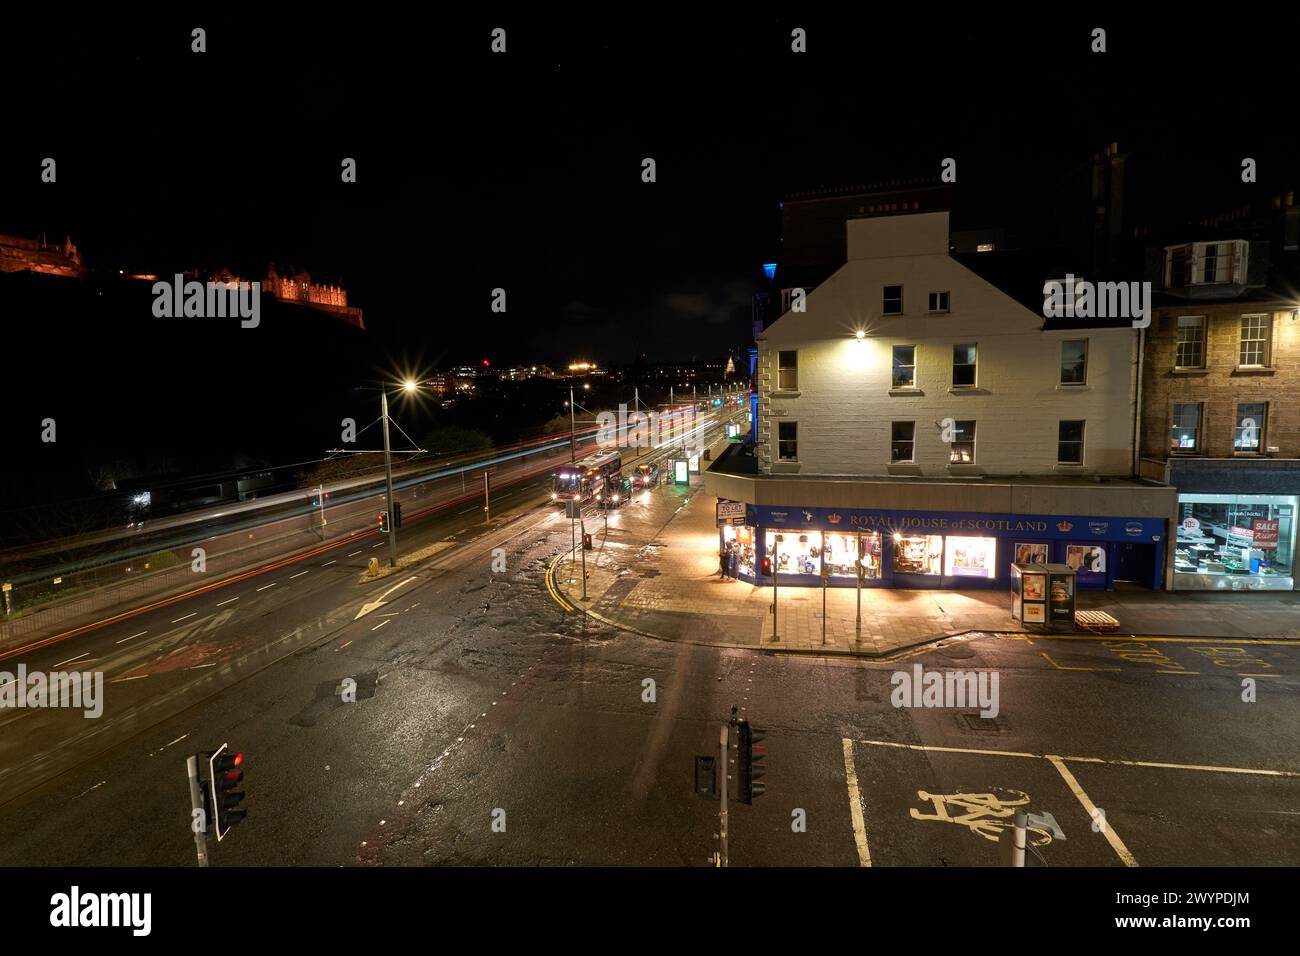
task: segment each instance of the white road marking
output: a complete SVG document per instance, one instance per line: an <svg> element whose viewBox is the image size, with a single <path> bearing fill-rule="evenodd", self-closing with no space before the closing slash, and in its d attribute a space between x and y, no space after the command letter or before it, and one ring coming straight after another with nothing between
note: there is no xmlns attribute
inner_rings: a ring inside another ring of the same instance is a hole
<svg viewBox="0 0 1300 956"><path fill-rule="evenodd" d="M391 621L385 620L375 627L372 628L372 632L373 631L377 630L385 625Z"/></svg>
<svg viewBox="0 0 1300 956"><path fill-rule="evenodd" d="M258 593L259 592L275 586L279 582L274 582L263 587L256 589Z"/></svg>
<svg viewBox="0 0 1300 956"><path fill-rule="evenodd" d="M310 570L305 570L290 576L290 580L291 579L310 573Z"/></svg>
<svg viewBox="0 0 1300 956"><path fill-rule="evenodd" d="M119 640L115 642L117 645L144 635L149 632L146 630L130 636L130 637Z"/></svg>
<svg viewBox="0 0 1300 956"><path fill-rule="evenodd" d="M144 679L150 675L144 674L146 675L140 675L115 679L109 682L114 683L123 682L140 679Z"/></svg>
<svg viewBox="0 0 1300 956"><path fill-rule="evenodd" d="M325 563L320 566L322 567L329 566L336 563L337 559L333 559Z"/></svg>
<svg viewBox="0 0 1300 956"><path fill-rule="evenodd" d="M219 602L216 606L220 607L232 602L239 600L239 597L234 597L222 602Z"/></svg>
<svg viewBox="0 0 1300 956"><path fill-rule="evenodd" d="M416 580L416 576L411 576L387 589L377 600L364 604L354 618L355 620L375 610L386 603L385 599L394 591Z"/></svg>
<svg viewBox="0 0 1300 956"><path fill-rule="evenodd" d="M387 542L379 542L374 545L373 544L371 549L382 547Z"/></svg>
<svg viewBox="0 0 1300 956"><path fill-rule="evenodd" d="M189 614L185 615L180 618L171 621L172 624L178 623L192 617L196 616L198 612L192 612Z"/></svg>
<svg viewBox="0 0 1300 956"><path fill-rule="evenodd" d="M363 551L359 550L346 555L349 557L355 556L362 553L362 552Z"/></svg>
<svg viewBox="0 0 1300 956"><path fill-rule="evenodd" d="M66 664L85 658L89 656L89 651L73 658L55 664L53 667L57 668Z"/></svg>
<svg viewBox="0 0 1300 956"><path fill-rule="evenodd" d="M216 666L216 662L212 662L193 666L186 669L200 669L212 667Z"/></svg>
<svg viewBox="0 0 1300 956"><path fill-rule="evenodd" d="M1083 790L1077 780L1065 765L1061 757L1049 754L1046 758L1056 768L1081 804L1089 819L1095 822L1100 815L1098 809ZM1114 829L1110 821L1103 817L1102 833L1125 865L1131 867L1137 867L1138 863Z"/></svg>

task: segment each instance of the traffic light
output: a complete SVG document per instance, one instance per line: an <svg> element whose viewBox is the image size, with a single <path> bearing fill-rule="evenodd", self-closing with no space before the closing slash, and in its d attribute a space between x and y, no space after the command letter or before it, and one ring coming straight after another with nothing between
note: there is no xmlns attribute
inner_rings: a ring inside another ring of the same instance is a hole
<svg viewBox="0 0 1300 956"><path fill-rule="evenodd" d="M378 516L379 522L379 529L381 533L390 533L389 511L381 511Z"/></svg>
<svg viewBox="0 0 1300 956"><path fill-rule="evenodd" d="M584 550L591 550L593 546L592 541L592 533L584 533L582 537L582 545Z"/></svg>
<svg viewBox="0 0 1300 956"><path fill-rule="evenodd" d="M239 807L245 797L245 792L240 788L244 775L242 768L245 759L242 753L229 753L227 744L223 744L221 748L209 755L209 796L206 801L208 816L219 843L232 827L244 819L247 811Z"/></svg>
<svg viewBox="0 0 1300 956"><path fill-rule="evenodd" d="M761 574L764 576L770 576L772 568L770 557L766 556L762 558L761 565Z"/></svg>
<svg viewBox="0 0 1300 956"><path fill-rule="evenodd" d="M400 529L402 526L402 516L401 503L398 501L394 501L393 508L394 526Z"/></svg>
<svg viewBox="0 0 1300 956"><path fill-rule="evenodd" d="M762 795L765 791L765 784L755 782L765 775L765 767L762 762L766 754L766 749L755 745L766 737L766 732L751 728L747 720L741 719L738 723L738 758L740 791L739 798L742 803L752 804L754 797Z"/></svg>

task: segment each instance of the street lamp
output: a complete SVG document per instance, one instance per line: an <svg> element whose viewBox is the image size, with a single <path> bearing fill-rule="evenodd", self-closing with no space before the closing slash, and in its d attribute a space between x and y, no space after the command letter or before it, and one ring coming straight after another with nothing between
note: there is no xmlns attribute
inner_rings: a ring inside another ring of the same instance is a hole
<svg viewBox="0 0 1300 956"><path fill-rule="evenodd" d="M386 482L386 494L389 531L389 548L390 566L395 568L397 564L397 525L394 505L389 427L387 384L381 384L381 410ZM416 392L417 383L408 379L402 383L402 389L408 394Z"/></svg>

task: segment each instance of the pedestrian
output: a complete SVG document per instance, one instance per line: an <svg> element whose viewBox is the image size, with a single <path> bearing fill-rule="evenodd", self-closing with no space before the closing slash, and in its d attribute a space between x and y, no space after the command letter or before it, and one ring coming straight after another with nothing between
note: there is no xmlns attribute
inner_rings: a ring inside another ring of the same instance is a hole
<svg viewBox="0 0 1300 956"><path fill-rule="evenodd" d="M737 575L739 556L737 548L733 545L730 551L728 561L728 571L730 578L734 581L739 580Z"/></svg>
<svg viewBox="0 0 1300 956"><path fill-rule="evenodd" d="M728 568L728 553L724 546L719 551L719 578L725 582Z"/></svg>

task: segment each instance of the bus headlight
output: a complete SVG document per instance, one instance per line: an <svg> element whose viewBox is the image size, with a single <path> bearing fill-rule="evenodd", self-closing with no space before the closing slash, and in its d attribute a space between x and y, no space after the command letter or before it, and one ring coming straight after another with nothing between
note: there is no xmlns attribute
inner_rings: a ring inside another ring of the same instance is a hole
<svg viewBox="0 0 1300 956"><path fill-rule="evenodd" d="M553 500L557 500L558 496L558 494L554 492L552 492L550 496L552 501Z"/></svg>

